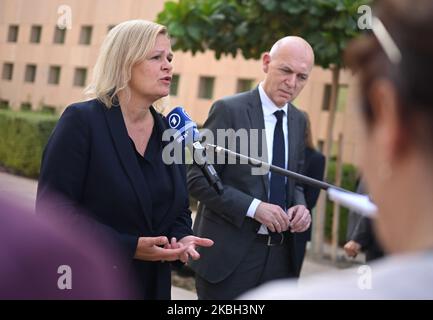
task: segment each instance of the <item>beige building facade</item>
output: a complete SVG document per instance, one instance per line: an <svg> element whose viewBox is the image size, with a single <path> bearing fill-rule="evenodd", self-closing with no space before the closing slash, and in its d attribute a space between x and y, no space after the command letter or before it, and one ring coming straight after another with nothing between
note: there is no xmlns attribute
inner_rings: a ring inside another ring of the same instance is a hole
<svg viewBox="0 0 433 320"><path fill-rule="evenodd" d="M141 19L154 20L164 6L165 0L0 0L0 105L14 109L31 109L52 108L61 112L68 104L85 99L84 88L89 83L100 45L110 28L120 22L131 19ZM263 75L260 61L242 59L240 55L236 58L226 57L216 60L211 52L193 56L189 53L175 52L173 63L175 76L166 110L178 105L184 106L195 121L201 124L205 121L210 107L215 99L242 91L258 84L262 80ZM344 138L343 157L344 162L358 164L361 151L359 145L361 134L356 105L354 80L349 72L343 71L340 78L341 86L338 109L334 131L335 141L341 132ZM301 109L309 112L312 123L314 141L320 146L325 139L328 114L324 107L329 98L331 79L331 72L315 66L307 85L294 103ZM61 30L58 25L67 26Z"/></svg>

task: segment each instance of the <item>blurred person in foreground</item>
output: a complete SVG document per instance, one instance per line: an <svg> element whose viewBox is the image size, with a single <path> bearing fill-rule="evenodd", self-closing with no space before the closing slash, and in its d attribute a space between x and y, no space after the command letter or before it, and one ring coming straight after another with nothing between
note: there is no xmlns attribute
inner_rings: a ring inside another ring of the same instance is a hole
<svg viewBox="0 0 433 320"><path fill-rule="evenodd" d="M24 207L20 198L0 195L0 299L137 299L137 292L134 284L126 273L127 267L123 258L110 239L94 233L90 234L79 227L72 229L61 223L47 220L33 215L33 211Z"/></svg>
<svg viewBox="0 0 433 320"><path fill-rule="evenodd" d="M406 0L397 1L381 0L372 12L380 20L373 20L373 34L369 34L354 42L348 49L346 60L351 67L358 71L360 79L363 118L366 130L366 140L363 165L363 173L370 193L379 209L374 225L380 242L389 256L369 265L369 272L360 275L354 270L315 277L298 289L290 282L275 282L245 295L244 299L433 299L433 143L433 91L430 86L433 81L433 43L431 39L433 32L433 2L429 0L410 1Z"/></svg>
<svg viewBox="0 0 433 320"><path fill-rule="evenodd" d="M71 224L80 222L85 214L88 229L101 230L123 246L123 251L128 257L130 264L130 274L136 276L142 299L171 299L171 262L200 258L195 246L212 246L212 240L193 237L186 181L186 174L184 165L166 165L162 158L162 151L167 143L162 141L162 134L168 127L164 118L153 106L158 100L168 95L173 72L172 63L173 56L169 37L164 26L144 20L131 20L119 24L110 31L104 40L93 73L93 81L86 92L95 99L73 104L65 110L53 132L44 151L38 187L36 208L38 213L42 214L59 212L72 218Z"/></svg>

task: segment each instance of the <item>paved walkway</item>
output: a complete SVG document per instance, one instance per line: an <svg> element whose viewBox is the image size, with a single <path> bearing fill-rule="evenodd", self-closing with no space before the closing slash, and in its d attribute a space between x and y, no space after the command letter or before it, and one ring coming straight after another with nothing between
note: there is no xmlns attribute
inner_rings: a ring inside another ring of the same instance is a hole
<svg viewBox="0 0 433 320"><path fill-rule="evenodd" d="M27 208L34 208L35 198L36 198L37 182L34 180L20 177L9 174L0 171L0 193L7 196L20 198L21 204Z"/></svg>
<svg viewBox="0 0 433 320"><path fill-rule="evenodd" d="M37 181L35 180L19 177L2 172L0 172L0 193L19 198L22 203L21 204L28 208L34 208L37 186ZM311 275L334 270L339 270L336 266L329 262L323 261L316 261L307 254L301 274L300 281ZM172 287L172 296L173 300L194 300L198 298L195 293L178 287ZM343 256L343 254L340 250L339 256Z"/></svg>

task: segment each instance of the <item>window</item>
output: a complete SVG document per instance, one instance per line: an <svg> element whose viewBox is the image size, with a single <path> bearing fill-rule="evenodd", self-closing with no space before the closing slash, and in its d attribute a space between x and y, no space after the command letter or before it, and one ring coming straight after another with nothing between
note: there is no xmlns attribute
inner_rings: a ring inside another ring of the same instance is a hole
<svg viewBox="0 0 433 320"><path fill-rule="evenodd" d="M53 43L58 44L64 44L65 42L66 32L66 28L64 29L59 29L56 25L55 29Z"/></svg>
<svg viewBox="0 0 433 320"><path fill-rule="evenodd" d="M21 102L20 110L23 111L30 111L32 110L32 106L30 102L23 102L22 104Z"/></svg>
<svg viewBox="0 0 433 320"><path fill-rule="evenodd" d="M215 78L213 77L200 77L199 84L199 88L198 97L202 99L212 99L213 95L214 84Z"/></svg>
<svg viewBox="0 0 433 320"><path fill-rule="evenodd" d="M8 100L0 100L0 109L8 109L10 108L10 104Z"/></svg>
<svg viewBox="0 0 433 320"><path fill-rule="evenodd" d="M26 64L25 75L24 81L27 82L31 83L35 82L36 75L36 71L37 69L36 65L30 64L28 64L27 66Z"/></svg>
<svg viewBox="0 0 433 320"><path fill-rule="evenodd" d="M340 85L339 88L338 96L337 101L337 112L344 112L345 110L347 99L348 86L346 85Z"/></svg>
<svg viewBox="0 0 433 320"><path fill-rule="evenodd" d="M340 112L344 112L346 104L347 98L347 94L348 86L346 85L339 85L337 100L337 111ZM322 110L325 111L329 111L330 105L332 87L331 84L326 84L324 90L323 100L322 105Z"/></svg>
<svg viewBox="0 0 433 320"><path fill-rule="evenodd" d="M56 114L56 108L55 106L47 105L42 105L40 109L40 112L48 114Z"/></svg>
<svg viewBox="0 0 433 320"><path fill-rule="evenodd" d="M82 26L81 29L80 35L79 44L86 45L90 45L91 41L93 27L91 26Z"/></svg>
<svg viewBox="0 0 433 320"><path fill-rule="evenodd" d="M3 66L2 75L2 79L5 80L12 80L13 78L13 73L14 65L11 63L4 63Z"/></svg>
<svg viewBox="0 0 433 320"><path fill-rule="evenodd" d="M75 71L74 76L74 80L73 82L74 86L78 86L81 87L85 86L87 75L87 69L85 68L76 68Z"/></svg>
<svg viewBox="0 0 433 320"><path fill-rule="evenodd" d="M242 92L248 91L252 89L254 82L254 80L252 79L238 79L237 82L237 86L236 91L237 93Z"/></svg>
<svg viewBox="0 0 433 320"><path fill-rule="evenodd" d="M17 25L10 25L8 31L8 42L17 42L18 40L19 26Z"/></svg>
<svg viewBox="0 0 433 320"><path fill-rule="evenodd" d="M49 71L48 84L59 84L60 82L61 67L59 66L50 66Z"/></svg>
<svg viewBox="0 0 433 320"><path fill-rule="evenodd" d="M324 151L324 141L322 140L318 140L318 150L323 153Z"/></svg>
<svg viewBox="0 0 433 320"><path fill-rule="evenodd" d="M180 78L179 74L173 74L173 75L170 87L170 95L172 96L176 96L178 95L178 91L179 81Z"/></svg>
<svg viewBox="0 0 433 320"><path fill-rule="evenodd" d="M32 25L30 36L30 42L33 43L40 43L41 39L42 27L43 26L35 25L33 27Z"/></svg>

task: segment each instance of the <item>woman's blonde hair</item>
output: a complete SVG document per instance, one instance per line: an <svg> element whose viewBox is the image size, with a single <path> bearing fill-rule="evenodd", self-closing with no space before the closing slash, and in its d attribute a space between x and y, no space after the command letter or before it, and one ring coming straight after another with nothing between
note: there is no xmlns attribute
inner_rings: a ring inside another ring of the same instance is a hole
<svg viewBox="0 0 433 320"><path fill-rule="evenodd" d="M93 71L93 77L92 81L85 91L86 94L101 101L109 108L118 103L115 98L118 92L125 89L128 97L129 93L128 84L131 79L131 70L134 65L143 61L154 46L158 35L163 34L167 35L167 31L166 27L156 23L144 20L130 20L119 24L110 30L103 42L95 65Z"/></svg>

